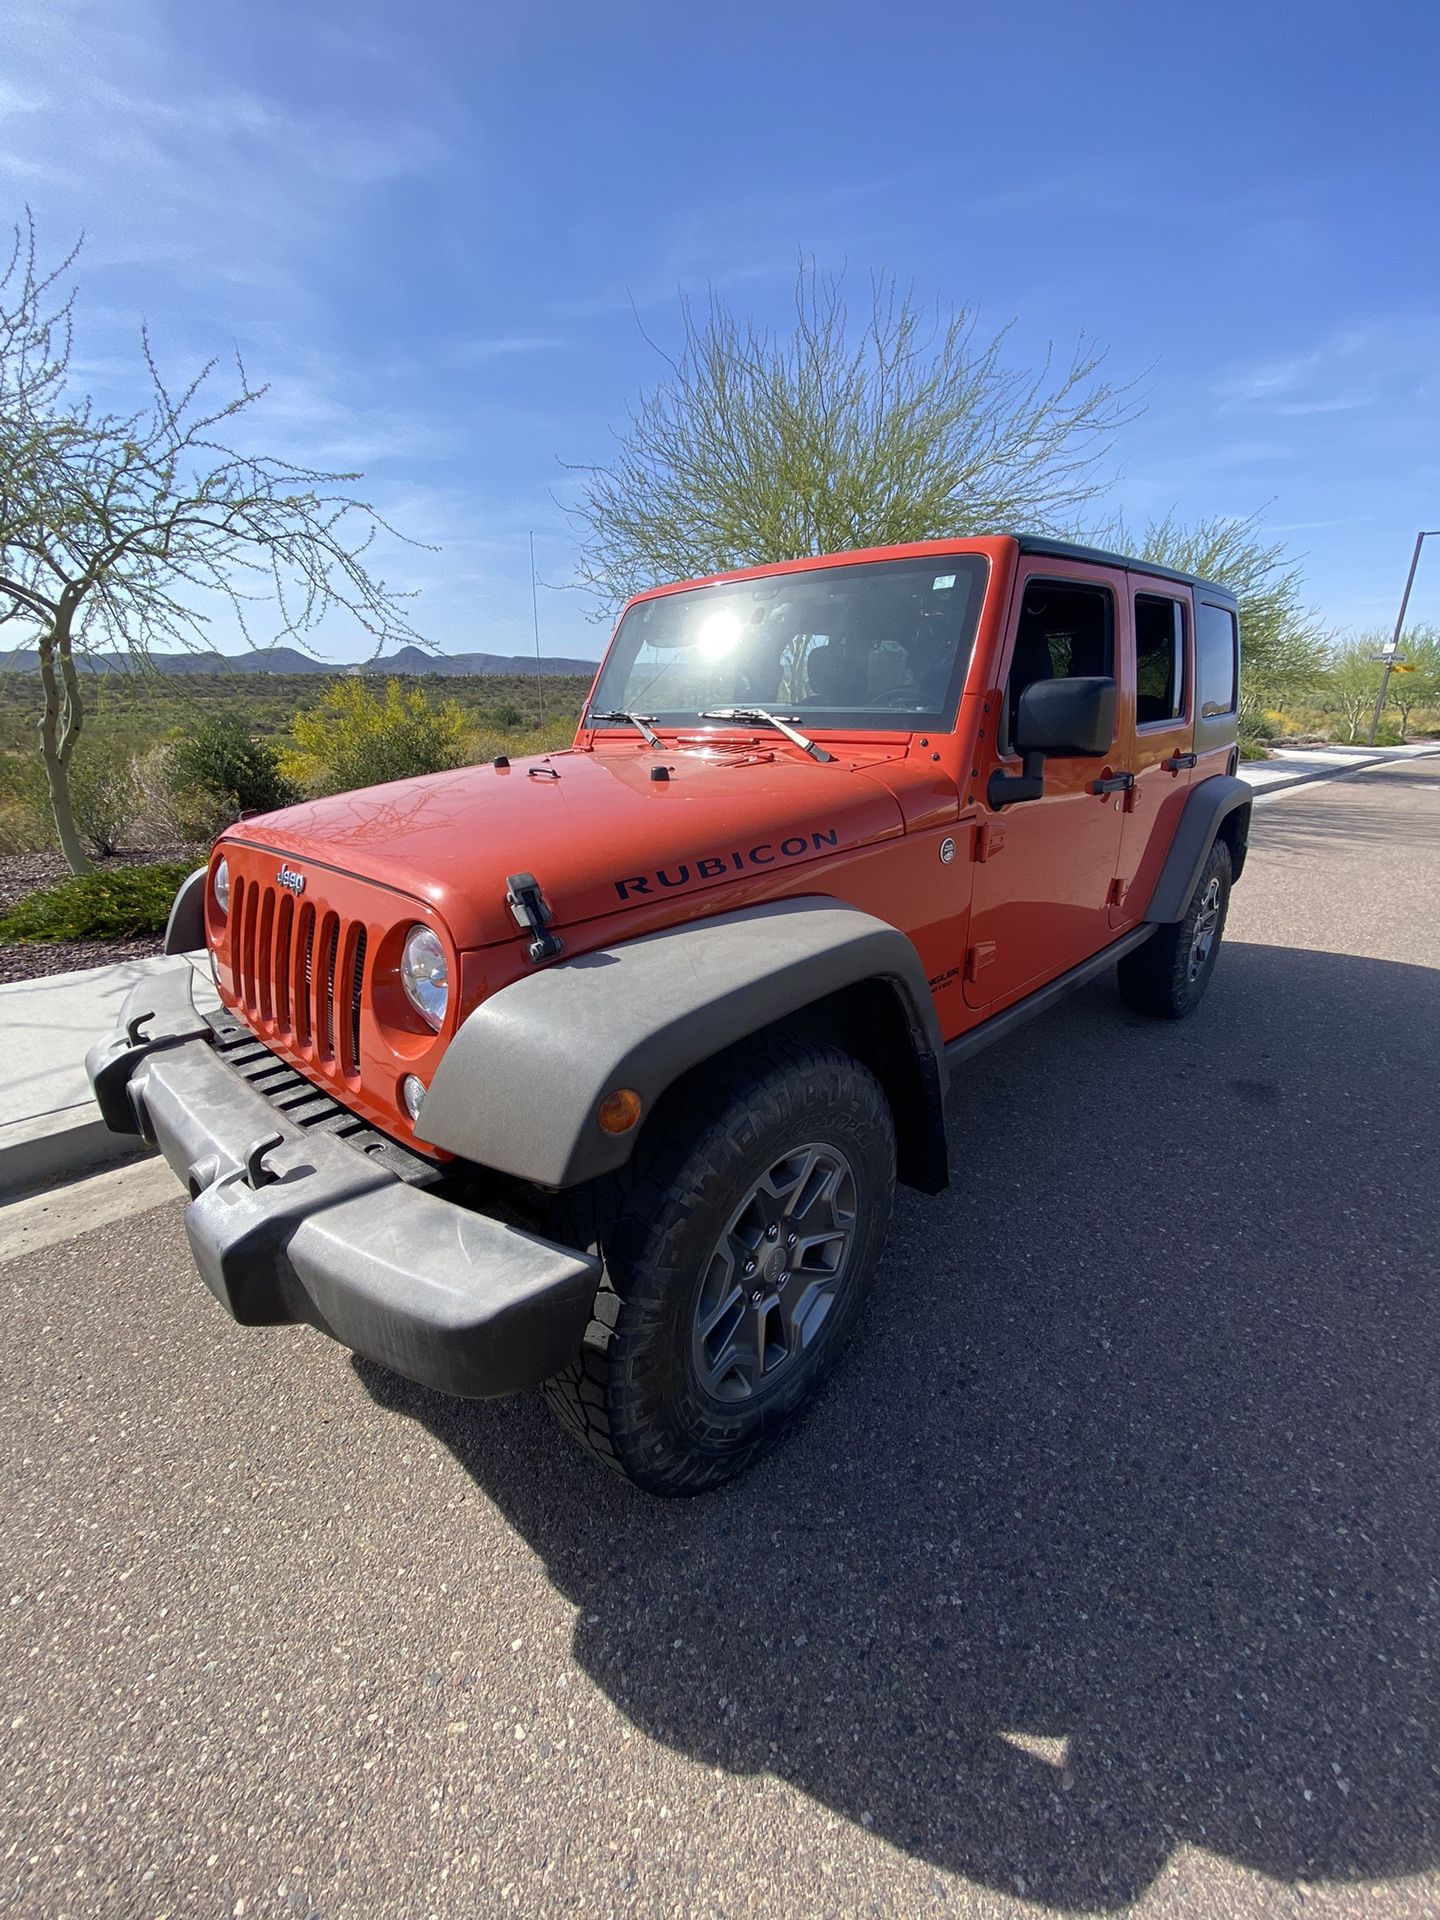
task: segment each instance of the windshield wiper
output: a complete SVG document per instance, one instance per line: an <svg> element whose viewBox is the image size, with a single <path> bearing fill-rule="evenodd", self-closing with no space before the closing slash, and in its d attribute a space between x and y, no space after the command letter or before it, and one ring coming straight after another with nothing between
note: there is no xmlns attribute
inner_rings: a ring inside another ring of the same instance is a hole
<svg viewBox="0 0 1440 1920"><path fill-rule="evenodd" d="M787 719L756 707L729 707L702 711L699 717L746 722L759 722L773 726L816 761L831 762L835 757L789 723Z"/></svg>
<svg viewBox="0 0 1440 1920"><path fill-rule="evenodd" d="M650 747L663 751L663 742L650 723L650 717L626 710L608 710L590 714L590 720L625 722L635 727L642 735Z"/></svg>

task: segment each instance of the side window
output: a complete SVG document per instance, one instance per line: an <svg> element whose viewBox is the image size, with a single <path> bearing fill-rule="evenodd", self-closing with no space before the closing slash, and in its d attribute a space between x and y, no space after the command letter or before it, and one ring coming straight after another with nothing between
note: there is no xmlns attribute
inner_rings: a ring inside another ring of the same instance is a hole
<svg viewBox="0 0 1440 1920"><path fill-rule="evenodd" d="M1238 643L1236 619L1232 609L1204 601L1198 603L1196 613L1196 646L1199 711L1202 718L1229 714L1235 710L1237 693Z"/></svg>
<svg viewBox="0 0 1440 1920"><path fill-rule="evenodd" d="M1005 749L1012 737L1021 693L1036 681L1067 677L1114 676L1114 606L1112 593L1104 587L1036 579L1027 583L1018 622L1007 690Z"/></svg>
<svg viewBox="0 0 1440 1920"><path fill-rule="evenodd" d="M1151 594L1136 594L1134 602L1136 669L1137 726L1168 723L1184 717L1188 690L1185 685L1185 631L1183 603L1171 597Z"/></svg>

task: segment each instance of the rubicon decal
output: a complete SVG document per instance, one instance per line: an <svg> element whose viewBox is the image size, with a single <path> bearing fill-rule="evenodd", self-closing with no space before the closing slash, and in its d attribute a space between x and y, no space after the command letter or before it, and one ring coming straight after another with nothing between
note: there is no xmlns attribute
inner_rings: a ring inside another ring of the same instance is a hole
<svg viewBox="0 0 1440 1920"><path fill-rule="evenodd" d="M761 842L749 847L679 862L648 873L615 880L615 892L621 901L685 887L698 881L714 880L732 873L743 873L794 860L838 846L838 828L792 835L778 842Z"/></svg>

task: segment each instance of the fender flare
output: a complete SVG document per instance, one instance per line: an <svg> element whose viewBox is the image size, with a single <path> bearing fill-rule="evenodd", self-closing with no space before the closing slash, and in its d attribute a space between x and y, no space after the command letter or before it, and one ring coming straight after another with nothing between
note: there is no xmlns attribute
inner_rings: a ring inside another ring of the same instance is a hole
<svg viewBox="0 0 1440 1920"><path fill-rule="evenodd" d="M940 1163L944 1167L943 1102L947 1073L933 1002L919 956L907 936L882 920L830 898L801 896L669 928L557 962L498 991L468 1015L439 1063L416 1120L421 1139L476 1163L548 1188L561 1189L616 1169L628 1160L640 1129L618 1136L603 1132L596 1119L601 1101L618 1086L638 1091L647 1117L662 1094L687 1071L760 1030L861 982L883 982L900 1006L916 1058L927 1128L938 1122Z"/></svg>
<svg viewBox="0 0 1440 1920"><path fill-rule="evenodd" d="M1246 782L1230 775L1217 775L1204 779L1191 788L1145 916L1151 923L1177 923L1183 918L1198 885L1209 852L1227 819L1243 810L1243 816L1238 822L1234 871L1237 878L1244 864L1254 791Z"/></svg>
<svg viewBox="0 0 1440 1920"><path fill-rule="evenodd" d="M177 891L169 914L163 942L163 952L167 955L186 953L203 948L206 944L204 918L204 890L209 867L201 867L187 876Z"/></svg>

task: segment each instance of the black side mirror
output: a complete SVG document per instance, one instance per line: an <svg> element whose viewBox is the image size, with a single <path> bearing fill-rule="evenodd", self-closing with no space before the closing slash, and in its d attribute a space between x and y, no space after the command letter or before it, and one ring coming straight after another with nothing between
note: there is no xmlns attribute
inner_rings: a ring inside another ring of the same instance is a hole
<svg viewBox="0 0 1440 1920"><path fill-rule="evenodd" d="M1046 756L1100 757L1108 752L1114 740L1118 693L1117 683L1110 677L1088 676L1034 682L1023 690L1018 705L1013 742L1023 757L1023 774L1013 776L998 770L991 774L987 789L987 800L992 809L1043 797Z"/></svg>
<svg viewBox="0 0 1440 1920"><path fill-rule="evenodd" d="M1015 729L1015 745L1022 755L1037 750L1045 755L1099 757L1108 753L1114 740L1118 693L1117 685L1113 678L1096 676L1037 681L1024 689L1019 700Z"/></svg>

